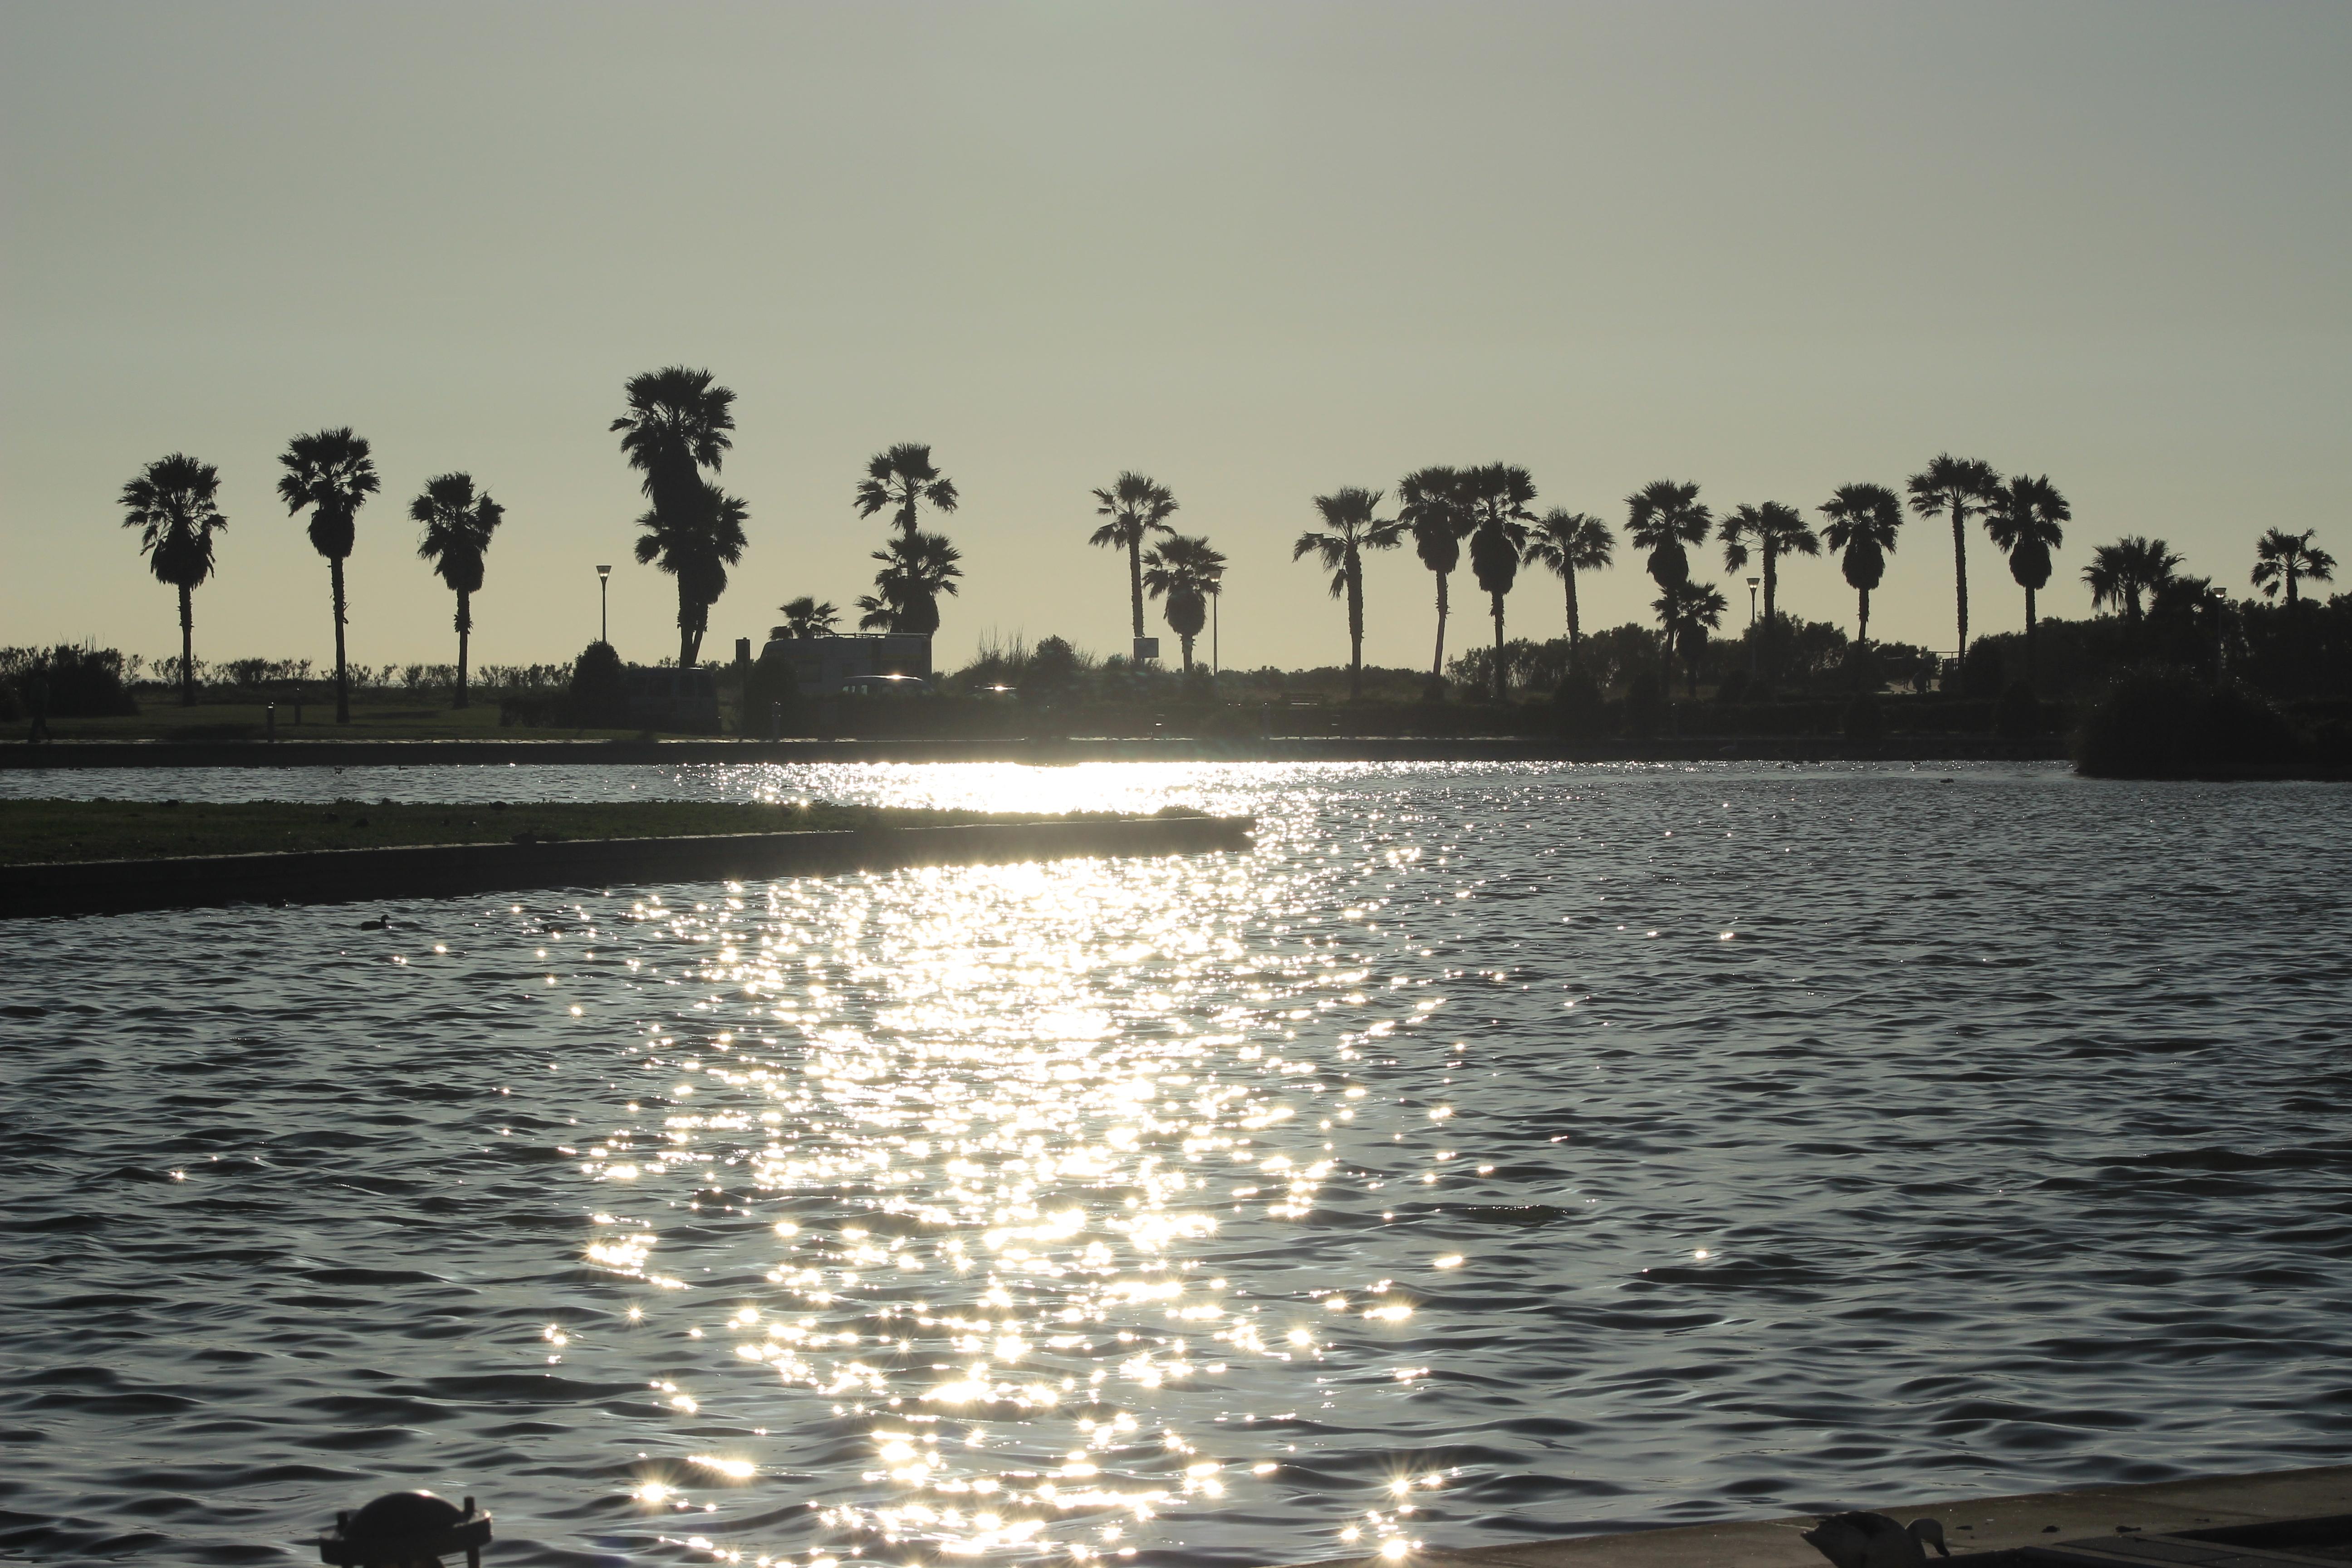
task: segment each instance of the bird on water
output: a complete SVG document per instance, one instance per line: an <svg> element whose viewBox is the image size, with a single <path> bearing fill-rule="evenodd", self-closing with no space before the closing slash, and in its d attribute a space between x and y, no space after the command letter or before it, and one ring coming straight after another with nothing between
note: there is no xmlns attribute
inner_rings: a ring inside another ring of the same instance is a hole
<svg viewBox="0 0 2352 1568"><path fill-rule="evenodd" d="M1916 1519L1906 1527L1882 1514L1854 1511L1827 1517L1813 1530L1802 1533L1802 1539L1816 1548L1836 1568L1920 1568L1930 1562L1925 1548L1931 1544L1941 1557L1950 1556L1940 1521L1930 1518Z"/></svg>

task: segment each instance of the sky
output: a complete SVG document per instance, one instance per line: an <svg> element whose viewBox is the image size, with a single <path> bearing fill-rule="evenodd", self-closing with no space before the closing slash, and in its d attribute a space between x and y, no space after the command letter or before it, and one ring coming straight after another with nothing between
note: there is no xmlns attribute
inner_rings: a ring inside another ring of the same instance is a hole
<svg viewBox="0 0 2352 1568"><path fill-rule="evenodd" d="M478 663L560 662L597 634L596 563L613 563L613 640L633 660L676 651L672 584L629 553L642 499L608 428L631 374L676 362L708 368L740 395L724 484L750 502L751 547L711 616L709 652L763 636L784 598L866 592L884 527L850 504L867 458L896 441L927 441L965 500L945 524L968 570L937 645L950 668L985 638L1062 635L1105 653L1128 637L1124 563L1088 545L1096 489L1130 468L1158 478L1231 563L1220 621L1226 666L1343 663L1345 612L1290 550L1318 494L1441 463L1521 463L1549 505L1624 521L1624 497L1654 478L1697 480L1703 501L1819 504L1855 479L1897 486L1941 450L2052 477L2075 514L2042 614L2087 614L2079 571L2096 542L2151 533L2241 594L2263 529L2307 529L2352 561L2352 5L2257 4L0 4L0 646L89 640L155 658L177 650L173 595L148 575L115 498L146 461L182 450L219 466L229 527L195 607L198 657L332 659L327 569L274 494L277 455L295 433L349 424L373 441L383 480L352 558L351 657L369 665L454 658L451 597L417 558L407 503L432 474L467 470L507 508L475 607ZM1953 561L1948 525L1913 520L1872 603L1876 636L1950 648ZM1433 626L1431 579L1405 550L1368 569L1368 661L1426 666ZM1583 587L1587 627L1645 617L1653 590L1631 551ZM1972 631L2021 626L2022 597L1980 535L1971 545ZM1831 563L1797 562L1782 576L1786 609L1852 626L1854 599ZM1507 602L1512 635L1558 637L1566 620L1558 580L1528 573ZM1462 574L1452 644L1486 635ZM1711 544L1697 574L1743 595Z"/></svg>

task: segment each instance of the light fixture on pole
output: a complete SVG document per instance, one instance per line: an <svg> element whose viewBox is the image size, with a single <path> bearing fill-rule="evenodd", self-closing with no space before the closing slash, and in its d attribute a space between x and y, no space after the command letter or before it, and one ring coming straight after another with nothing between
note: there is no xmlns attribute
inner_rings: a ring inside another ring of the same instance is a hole
<svg viewBox="0 0 2352 1568"><path fill-rule="evenodd" d="M611 564L599 564L596 569L600 584L600 642L609 644L608 593L609 579L612 570Z"/></svg>
<svg viewBox="0 0 2352 1568"><path fill-rule="evenodd" d="M1210 590L1212 615L1212 674L1217 674L1221 671L1218 613L1221 603L1221 584L1212 584Z"/></svg>
<svg viewBox="0 0 2352 1568"><path fill-rule="evenodd" d="M1750 675L1752 679L1756 672L1758 658L1755 632L1757 621L1758 591L1761 579L1757 577L1748 577L1746 581L1750 592L1751 606L1750 635L1748 640L1750 644Z"/></svg>

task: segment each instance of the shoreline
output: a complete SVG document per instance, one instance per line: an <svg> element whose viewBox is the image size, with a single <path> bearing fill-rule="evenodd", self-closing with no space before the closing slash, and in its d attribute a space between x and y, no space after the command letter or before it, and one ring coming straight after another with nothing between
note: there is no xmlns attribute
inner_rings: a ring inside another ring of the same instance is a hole
<svg viewBox="0 0 2352 1568"><path fill-rule="evenodd" d="M35 863L0 867L0 919L71 917L251 904L331 904L644 883L749 879L1108 856L1158 856L1249 849L1253 817L1144 817L1140 818L636 838L430 845L125 860Z"/></svg>

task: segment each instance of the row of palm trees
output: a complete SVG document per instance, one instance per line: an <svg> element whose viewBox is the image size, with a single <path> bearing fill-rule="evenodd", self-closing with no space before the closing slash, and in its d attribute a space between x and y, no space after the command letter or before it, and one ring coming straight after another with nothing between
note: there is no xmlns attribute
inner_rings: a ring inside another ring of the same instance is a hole
<svg viewBox="0 0 2352 1568"><path fill-rule="evenodd" d="M215 570L214 534L229 523L218 507L218 468L180 452L148 463L120 493L125 526L141 530L141 546L154 577L177 590L183 646L179 665L184 705L195 705L192 595ZM283 469L276 489L293 516L309 511L308 534L313 548L328 562L334 635L337 723L351 721L345 630L349 616L344 565L355 544L357 513L381 486L369 443L347 426L296 436L278 459ZM503 509L465 472L432 477L410 504L409 515L424 528L417 552L455 594L458 647L457 706L467 706L471 597L484 583L486 552L504 516Z"/></svg>

